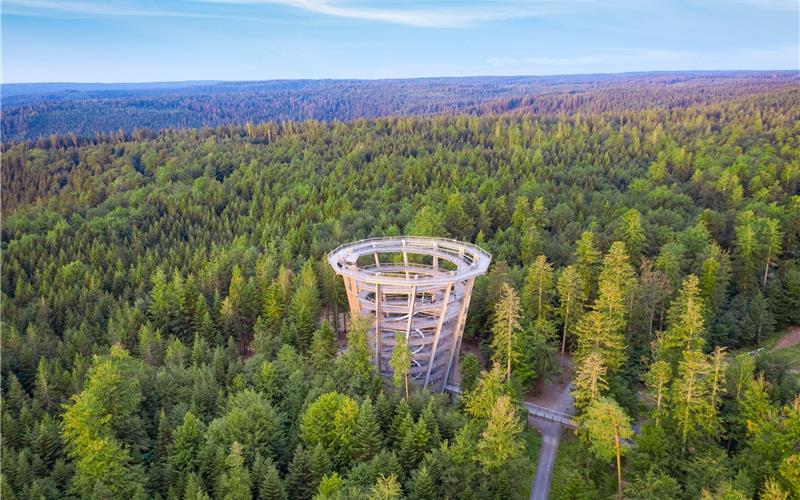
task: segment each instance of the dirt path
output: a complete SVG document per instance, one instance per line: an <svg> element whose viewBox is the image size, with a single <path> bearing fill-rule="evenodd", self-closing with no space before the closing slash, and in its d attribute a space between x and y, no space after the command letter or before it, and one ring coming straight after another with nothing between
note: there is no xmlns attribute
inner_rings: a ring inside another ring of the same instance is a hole
<svg viewBox="0 0 800 500"><path fill-rule="evenodd" d="M530 500L547 500L551 487L553 471L562 433L562 429L559 424L529 417L527 422L541 433L542 439L533 486L531 490ZM540 382L535 389L525 396L525 401L565 413L574 414L574 408L570 390L571 374L571 357L559 355L558 359L562 369L561 377L553 382Z"/></svg>
<svg viewBox="0 0 800 500"><path fill-rule="evenodd" d="M789 327L785 333L781 337L775 345L770 351L775 351L791 347L800 343L800 326L795 326L793 327Z"/></svg>

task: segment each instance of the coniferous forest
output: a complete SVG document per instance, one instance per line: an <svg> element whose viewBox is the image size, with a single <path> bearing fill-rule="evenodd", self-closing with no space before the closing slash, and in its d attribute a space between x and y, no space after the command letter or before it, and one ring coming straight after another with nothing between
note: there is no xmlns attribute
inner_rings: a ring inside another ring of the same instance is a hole
<svg viewBox="0 0 800 500"><path fill-rule="evenodd" d="M475 113L321 121L253 121L241 125L47 136L2 144L2 497L6 499L74 498L247 499L459 499L528 498L540 442L520 401L542 381L560 377L559 352L570 358L577 431L567 431L556 462L552 498L800 499L800 344L776 345L774 339L800 326L800 88L785 84L705 94L693 85L649 106L647 85L636 100L626 101L612 92L595 93L585 109L533 109L535 98L485 106ZM347 240L401 234L448 237L476 243L494 255L488 274L477 279L467 320L460 378L461 398L382 383L370 358L365 321L349 317L344 287L325 260L326 253Z"/></svg>

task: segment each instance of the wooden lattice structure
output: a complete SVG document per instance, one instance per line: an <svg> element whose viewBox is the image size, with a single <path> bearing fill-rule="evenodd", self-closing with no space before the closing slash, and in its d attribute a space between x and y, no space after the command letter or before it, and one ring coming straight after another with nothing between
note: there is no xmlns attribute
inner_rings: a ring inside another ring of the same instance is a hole
<svg viewBox="0 0 800 500"><path fill-rule="evenodd" d="M444 390L457 362L469 303L475 277L485 273L491 260L491 255L477 246L453 240L436 238L406 236L369 239L343 245L329 254L328 259L334 270L344 278L351 314L372 317L372 327L367 334L374 361L384 377L393 375L389 363L399 333L404 333L412 355L410 378L415 384L439 391Z"/></svg>

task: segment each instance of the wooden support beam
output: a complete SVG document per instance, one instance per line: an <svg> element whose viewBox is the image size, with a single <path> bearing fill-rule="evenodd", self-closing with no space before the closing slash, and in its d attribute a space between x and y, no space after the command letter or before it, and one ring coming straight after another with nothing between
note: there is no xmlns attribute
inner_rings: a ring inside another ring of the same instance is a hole
<svg viewBox="0 0 800 500"><path fill-rule="evenodd" d="M381 370L381 348L382 344L381 339L381 331L382 313L381 309L382 297L381 285L376 283L375 304L376 302L375 315L375 362L380 374Z"/></svg>
<svg viewBox="0 0 800 500"><path fill-rule="evenodd" d="M406 336L407 344L410 338L410 334L412 323L412 319L414 314L416 294L417 287L413 285L409 299L408 319L406 329Z"/></svg>
<svg viewBox="0 0 800 500"><path fill-rule="evenodd" d="M463 331L471 297L472 287L473 289L474 278L470 278L467 282L465 289L460 311L455 329L453 333L454 338L442 386L442 391L447 386L455 355L460 351L461 342L463 335Z"/></svg>
<svg viewBox="0 0 800 500"><path fill-rule="evenodd" d="M443 304L441 309L432 347L428 368L424 382L423 387L427 387L433 366L436 359L437 348L447 311L450 293L453 287L453 283L447 284L447 287L444 296Z"/></svg>

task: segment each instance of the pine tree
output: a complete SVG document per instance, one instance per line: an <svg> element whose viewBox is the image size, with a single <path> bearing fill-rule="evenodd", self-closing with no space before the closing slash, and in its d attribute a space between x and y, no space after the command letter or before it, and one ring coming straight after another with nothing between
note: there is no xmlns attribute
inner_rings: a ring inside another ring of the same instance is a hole
<svg viewBox="0 0 800 500"><path fill-rule="evenodd" d="M735 242L737 266L739 277L739 289L744 290L752 289L756 281L755 275L759 266L759 248L761 245L759 238L757 227L758 222L756 217L751 210L747 210L738 215L735 230Z"/></svg>
<svg viewBox="0 0 800 500"><path fill-rule="evenodd" d="M554 349L549 340L555 336L555 327L553 323L545 319L537 319L519 332L514 339L513 356L515 380L524 387L535 378L545 378L556 371L555 364L553 360Z"/></svg>
<svg viewBox="0 0 800 500"><path fill-rule="evenodd" d="M624 213L621 220L620 236L631 256L636 257L640 255L643 249L646 236L641 219L641 214L638 210L631 208Z"/></svg>
<svg viewBox="0 0 800 500"><path fill-rule="evenodd" d="M259 500L287 500L287 494L282 480L280 479L277 468L271 459L267 459L264 477L261 479L261 483L259 489Z"/></svg>
<svg viewBox="0 0 800 500"><path fill-rule="evenodd" d="M397 480L397 476L393 473L388 476L380 475L375 484L370 491L369 500L399 500L402 496L402 490Z"/></svg>
<svg viewBox="0 0 800 500"><path fill-rule="evenodd" d="M590 231L584 231L578 241L576 241L575 258L575 270L580 277L584 287L584 296L588 298L592 297L601 256L594 243L594 234Z"/></svg>
<svg viewBox="0 0 800 500"><path fill-rule="evenodd" d="M344 481L336 471L323 477L320 483L317 495L313 498L316 500L329 500L342 498L342 491L344 487Z"/></svg>
<svg viewBox="0 0 800 500"><path fill-rule="evenodd" d="M533 319L546 320L550 318L552 306L551 304L553 288L553 268L544 255L539 255L529 267L523 290L524 304L527 318Z"/></svg>
<svg viewBox="0 0 800 500"><path fill-rule="evenodd" d="M289 464L286 479L286 488L290 498L301 500L307 500L312 498L316 489L313 485L313 480L309 456L302 445L298 445L294 452L292 460Z"/></svg>
<svg viewBox="0 0 800 500"><path fill-rule="evenodd" d="M780 254L781 251L782 235L779 221L772 218L768 218L763 228L765 232L764 238L766 246L765 251L765 267L763 277L762 289L766 291L769 268L771 259Z"/></svg>
<svg viewBox="0 0 800 500"><path fill-rule="evenodd" d="M251 500L252 498L250 474L244 464L239 443L235 442L231 447L231 451L225 461L226 470L220 478L218 488L218 495L225 500Z"/></svg>
<svg viewBox="0 0 800 500"><path fill-rule="evenodd" d="M608 388L606 377L607 369L599 352L592 352L579 361L576 367L576 372L573 384L573 389L572 393L575 401L576 408L584 408L602 396L602 395Z"/></svg>
<svg viewBox="0 0 800 500"><path fill-rule="evenodd" d="M497 398L489 415L486 428L483 432L477 446L477 461L490 471L498 471L511 461L519 457L523 453L524 447L518 438L523 428L516 410L508 396L502 395Z"/></svg>
<svg viewBox="0 0 800 500"><path fill-rule="evenodd" d="M441 441L441 435L437 418L437 409L434 398L431 398L420 416L420 420L424 422L427 428L430 439L431 448L435 448L439 446Z"/></svg>
<svg viewBox="0 0 800 500"><path fill-rule="evenodd" d="M314 333L310 354L312 366L318 371L322 369L335 358L338 349L336 339L335 333L328 322L326 321Z"/></svg>
<svg viewBox="0 0 800 500"><path fill-rule="evenodd" d="M658 357L673 364L677 362L682 352L689 350L700 350L704 344L704 306L699 291L699 281L695 275L689 275L684 282L678 296L672 304L668 313L669 324L668 328L660 337L658 341L657 352Z"/></svg>
<svg viewBox="0 0 800 500"><path fill-rule="evenodd" d="M621 445L621 441L630 438L633 434L630 419L623 409L612 398L600 398L590 405L581 419L579 434L587 441L592 452L599 458L606 461L616 457L616 464L618 484L618 497L622 499L622 477L621 456L625 450Z"/></svg>
<svg viewBox="0 0 800 500"><path fill-rule="evenodd" d="M376 413L370 398L368 396L360 405L354 438L354 459L359 462L364 462L368 461L380 451L382 443L382 435L380 426L377 419Z"/></svg>
<svg viewBox="0 0 800 500"><path fill-rule="evenodd" d="M626 358L624 337L619 327L619 323L609 313L598 311L590 311L581 317L576 327L577 341L576 360L579 362L593 352L599 353L603 363L609 371L615 371L621 368Z"/></svg>
<svg viewBox="0 0 800 500"><path fill-rule="evenodd" d="M711 431L715 426L714 409L710 400L710 389L707 377L711 369L707 359L700 351L690 351L683 352L683 358L678 367L678 376L673 384L673 392L671 396L673 421L676 422L681 439L683 450L685 451L690 437L698 436Z"/></svg>
<svg viewBox="0 0 800 500"><path fill-rule="evenodd" d="M659 425L663 412L663 406L666 398L668 385L672 376L672 369L668 362L661 360L652 363L649 370L645 376L644 381L646 385L650 390L655 400L656 405L654 411L655 425Z"/></svg>
<svg viewBox="0 0 800 500"><path fill-rule="evenodd" d="M203 490L202 485L196 474L192 473L187 477L184 491L183 500L210 500L210 496Z"/></svg>
<svg viewBox="0 0 800 500"><path fill-rule="evenodd" d="M629 258L623 242L613 242L604 258L598 281L598 294L592 309L606 313L619 324L618 328L624 330L632 303L633 293L636 282L636 276L633 267L629 262Z"/></svg>
<svg viewBox="0 0 800 500"><path fill-rule="evenodd" d="M182 424L176 428L172 435L172 440L168 452L168 461L170 470L181 478L186 477L190 474L199 471L201 462L201 451L205 445L205 427L201 420L194 416L190 411L184 415Z"/></svg>
<svg viewBox="0 0 800 500"><path fill-rule="evenodd" d="M399 461L405 470L413 470L421 460L426 451L429 449L430 442L430 436L424 421L420 419L413 426L410 430L407 430L401 441L398 456Z"/></svg>
<svg viewBox="0 0 800 500"><path fill-rule="evenodd" d="M460 365L461 384L461 389L462 393L468 393L475 387L480 373L480 362L475 354L471 353L468 353L462 357Z"/></svg>
<svg viewBox="0 0 800 500"><path fill-rule="evenodd" d="M503 283L501 300L496 305L492 331L492 338L491 345L493 352L493 361L505 367L505 379L509 378L511 374L513 353L513 343L516 332L521 329L520 321L520 306L516 291L506 283Z"/></svg>
<svg viewBox="0 0 800 500"><path fill-rule="evenodd" d="M410 483L409 492L408 496L409 500L437 500L440 496L437 491L429 470L426 465L423 465L413 473Z"/></svg>
<svg viewBox="0 0 800 500"><path fill-rule="evenodd" d="M322 477L331 472L332 466L331 459L321 442L316 444L310 455L309 459L312 482L314 491L316 490Z"/></svg>
<svg viewBox="0 0 800 500"><path fill-rule="evenodd" d="M490 371L482 373L477 385L474 390L464 395L464 406L467 413L475 418L483 419L488 418L491 412L497 398L505 392L503 384L503 369L499 364L495 363Z"/></svg>
<svg viewBox="0 0 800 500"><path fill-rule="evenodd" d="M389 364L393 371L393 381L396 388L404 387L405 398L408 399L409 395L409 390L408 379L411 367L411 354L405 334L397 332L395 344Z"/></svg>
<svg viewBox="0 0 800 500"><path fill-rule="evenodd" d="M574 266L567 266L559 276L556 287L558 292L559 300L558 314L563 324L561 348L561 353L564 354L566 347L567 337L569 333L574 333L576 320L582 313L585 301L586 301L585 286L580 275Z"/></svg>
<svg viewBox="0 0 800 500"><path fill-rule="evenodd" d="M319 300L316 279L311 261L307 261L298 277L289 308L289 315L297 335L297 348L299 352L304 353L309 349L319 315Z"/></svg>
<svg viewBox="0 0 800 500"><path fill-rule="evenodd" d="M399 445L401 441L407 432L413 425L413 417L411 413L411 410L406 399L402 399L395 408L395 412L392 418L391 427L392 444Z"/></svg>

